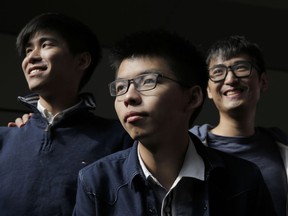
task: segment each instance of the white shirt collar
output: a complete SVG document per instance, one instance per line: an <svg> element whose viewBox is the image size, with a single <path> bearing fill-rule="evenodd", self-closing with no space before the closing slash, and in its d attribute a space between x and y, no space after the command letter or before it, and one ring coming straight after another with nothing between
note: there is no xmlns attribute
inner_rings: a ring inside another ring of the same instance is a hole
<svg viewBox="0 0 288 216"><path fill-rule="evenodd" d="M185 157L183 165L175 182L176 183L183 177L189 177L198 179L204 181L205 171L205 167L204 162L202 158L197 152L191 138L189 138L189 144ZM138 148L138 158L142 169L146 178L150 177L149 176L153 179L157 181L149 171L145 165L140 155L139 150L139 145Z"/></svg>
<svg viewBox="0 0 288 216"><path fill-rule="evenodd" d="M80 102L73 106L62 111L58 113L53 116L53 114L46 109L40 102L40 100L38 100L37 105L37 109L39 110L43 117L47 119L50 124L56 119L58 119L62 117L63 117L64 114L70 110L71 110L80 105L82 101L82 100L81 98Z"/></svg>

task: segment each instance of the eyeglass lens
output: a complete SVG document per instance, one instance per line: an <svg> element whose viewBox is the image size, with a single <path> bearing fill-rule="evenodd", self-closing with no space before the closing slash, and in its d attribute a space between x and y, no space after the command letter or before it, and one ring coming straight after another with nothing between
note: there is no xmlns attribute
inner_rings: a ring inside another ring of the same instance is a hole
<svg viewBox="0 0 288 216"><path fill-rule="evenodd" d="M252 67L251 63L249 62L243 62L227 67L223 65L214 67L210 69L209 70L209 76L212 81L220 81L225 79L229 70L233 72L234 76L235 76L238 78L246 77L250 75Z"/></svg>
<svg viewBox="0 0 288 216"><path fill-rule="evenodd" d="M141 75L129 80L124 79L120 79L116 80L109 85L110 90L110 94L113 96L117 96L125 94L128 90L131 83L133 83L135 88L139 91L143 91L150 90L156 87L157 83L157 79L159 76L159 74L153 73L148 73L150 74L145 74Z"/></svg>

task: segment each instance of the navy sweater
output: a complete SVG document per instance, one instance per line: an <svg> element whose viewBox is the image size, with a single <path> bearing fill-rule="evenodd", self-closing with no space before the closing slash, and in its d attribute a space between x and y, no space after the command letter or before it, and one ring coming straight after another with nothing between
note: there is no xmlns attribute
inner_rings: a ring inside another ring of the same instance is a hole
<svg viewBox="0 0 288 216"><path fill-rule="evenodd" d="M36 107L38 97L34 96L20 99L35 112L25 126L21 128L16 128L0 127L0 212L1 216L38 216L71 215L75 202L78 171L85 166L96 160L113 152L127 148L132 144L131 139L123 129L119 121L106 119L94 115L90 110L94 105L92 98L86 95L82 103L78 108L68 112L56 122L51 125L49 125L46 119L41 116Z"/></svg>

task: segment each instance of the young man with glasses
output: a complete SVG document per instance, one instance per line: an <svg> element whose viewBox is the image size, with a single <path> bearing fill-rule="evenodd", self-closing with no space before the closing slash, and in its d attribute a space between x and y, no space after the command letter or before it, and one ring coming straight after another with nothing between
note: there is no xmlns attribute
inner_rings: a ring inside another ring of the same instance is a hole
<svg viewBox="0 0 288 216"><path fill-rule="evenodd" d="M250 162L204 146L198 138L188 131L201 109L205 97L208 77L206 71L205 60L199 52L191 43L175 34L159 30L132 34L117 43L112 50L111 60L116 72L116 79L109 86L111 95L115 97L115 108L118 116L124 128L135 141L133 147L96 161L79 172L76 204L73 215L82 216L92 215L103 216L194 215L245 216L251 215L271 216L275 214L271 198L260 172L256 165Z"/></svg>
<svg viewBox="0 0 288 216"><path fill-rule="evenodd" d="M286 216L287 184L286 164L287 144L288 139L286 134L278 128L271 128L255 127L256 108L262 92L266 90L268 81L263 57L260 49L257 44L250 42L241 36L232 36L224 40L217 41L210 49L206 60L209 70L209 78L207 90L209 99L212 99L219 112L219 123L215 126L205 124L201 126L194 126L191 131L195 134L208 146L213 148L248 160L256 164L260 169L274 202L275 208L279 216Z"/></svg>

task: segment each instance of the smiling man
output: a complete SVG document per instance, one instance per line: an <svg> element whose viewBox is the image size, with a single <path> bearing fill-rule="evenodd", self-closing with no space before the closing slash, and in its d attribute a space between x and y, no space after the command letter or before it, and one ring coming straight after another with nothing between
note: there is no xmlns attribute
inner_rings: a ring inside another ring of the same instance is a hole
<svg viewBox="0 0 288 216"><path fill-rule="evenodd" d="M95 103L91 94L85 93L80 94L80 90L88 81L95 70L101 56L101 49L96 36L87 26L71 17L56 13L45 13L34 18L24 26L17 38L17 48L22 59L22 68L29 87L33 94L18 99L34 113L24 127L0 127L0 216L71 216L75 202L78 171L85 166L102 157L131 145L131 139L125 131L118 120L104 119L95 115L91 112L95 107Z"/></svg>
<svg viewBox="0 0 288 216"><path fill-rule="evenodd" d="M199 137L208 146L248 160L256 164L260 169L271 194L276 209L279 216L286 216L287 190L287 178L285 165L287 164L288 138L286 134L278 128L264 128L255 126L255 121L257 106L262 92L267 91L268 83L264 60L260 49L258 45L249 41L244 36L230 36L229 38L218 41L210 47L206 61L209 67L209 80L207 90L209 99L213 100L215 105L218 110L220 118L218 124L214 126L207 124L200 126L195 126L191 131Z"/></svg>
<svg viewBox="0 0 288 216"><path fill-rule="evenodd" d="M116 78L109 86L111 96L115 97L115 109L122 124L125 129L135 141L133 147L101 159L79 171L76 205L74 211L74 216L151 216L159 215L164 216L191 215L252 216L256 215L267 216L275 215L271 199L260 172L256 165L247 161L243 160L204 146L198 138L188 131L201 109L205 97L208 77L206 64L201 54L190 42L175 34L160 30L136 33L119 41L112 50L112 64L116 72Z"/></svg>

